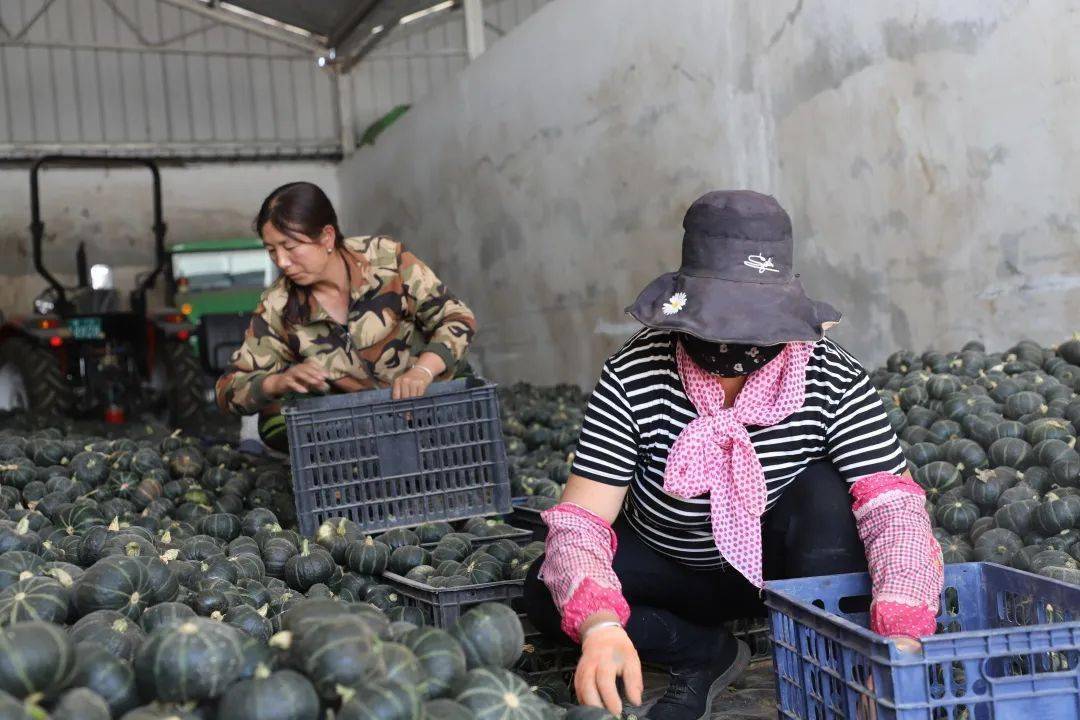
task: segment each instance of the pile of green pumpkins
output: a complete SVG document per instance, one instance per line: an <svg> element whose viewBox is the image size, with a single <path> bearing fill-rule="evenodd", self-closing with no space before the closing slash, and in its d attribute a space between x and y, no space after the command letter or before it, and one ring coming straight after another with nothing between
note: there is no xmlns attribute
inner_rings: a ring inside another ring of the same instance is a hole
<svg viewBox="0 0 1080 720"><path fill-rule="evenodd" d="M434 628L383 573L396 569L435 586L455 587L502 578L521 578L543 548L502 538L514 530L492 518L429 524L370 537L349 520L326 521L310 539L296 533L288 470L282 463L239 453L227 446L204 447L183 435L110 439L46 429L28 433L0 430L0 717L69 720L257 719L262 720L394 720L579 717L529 685L518 672L525 646L521 619L509 606L490 602L471 606L449 627Z"/></svg>
<svg viewBox="0 0 1080 720"><path fill-rule="evenodd" d="M896 352L871 377L900 441L914 479L927 491L927 506L946 562L990 561L1080 585L1080 456L1076 448L1080 414L1080 339L1071 339L1055 347L1043 347L1033 341L1022 341L1002 352L989 352L979 342L970 342L957 352Z"/></svg>

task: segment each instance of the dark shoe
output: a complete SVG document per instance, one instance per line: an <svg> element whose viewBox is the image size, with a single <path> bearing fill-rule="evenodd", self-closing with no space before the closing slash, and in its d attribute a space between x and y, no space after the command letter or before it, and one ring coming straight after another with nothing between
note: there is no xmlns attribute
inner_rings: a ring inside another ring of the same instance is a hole
<svg viewBox="0 0 1080 720"><path fill-rule="evenodd" d="M652 707L646 715L647 720L708 720L713 699L745 671L750 661L750 649L743 641L735 640L737 647L733 660L729 658L704 665L670 670L671 677L667 691Z"/></svg>

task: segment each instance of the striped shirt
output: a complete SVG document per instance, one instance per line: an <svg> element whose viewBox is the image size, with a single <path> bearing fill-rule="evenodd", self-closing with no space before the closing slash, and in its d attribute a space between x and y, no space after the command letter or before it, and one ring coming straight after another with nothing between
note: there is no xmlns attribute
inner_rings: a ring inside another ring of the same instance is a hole
<svg viewBox="0 0 1080 720"><path fill-rule="evenodd" d="M622 515L647 545L688 565L707 569L726 566L713 541L708 494L686 500L664 493L663 482L668 453L681 430L698 415L685 393L675 362L675 333L647 328L634 336L606 362L586 409L572 472L580 477L615 486L629 486ZM816 343L806 369L806 387L803 407L778 424L768 427L746 426L763 471L767 489L766 513L777 501L784 490L809 463L827 458L848 482L878 472L903 473L907 463L880 399L860 363L833 341L826 338Z"/></svg>

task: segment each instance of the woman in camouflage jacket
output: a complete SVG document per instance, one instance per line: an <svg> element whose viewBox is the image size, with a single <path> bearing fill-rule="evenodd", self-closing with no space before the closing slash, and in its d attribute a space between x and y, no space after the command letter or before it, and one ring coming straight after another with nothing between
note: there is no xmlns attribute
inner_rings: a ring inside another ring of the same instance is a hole
<svg viewBox="0 0 1080 720"><path fill-rule="evenodd" d="M282 276L263 293L241 347L233 355L229 366L216 384L217 403L224 410L238 414L261 414L260 434L268 446L280 450L288 448L277 401L286 393L331 392L343 393L390 386L395 400L422 395L436 378L450 378L466 351L476 328L474 314L448 291L431 269L394 239L384 236L343 237L332 204L319 187L302 181L277 188L263 203L254 225Z"/></svg>

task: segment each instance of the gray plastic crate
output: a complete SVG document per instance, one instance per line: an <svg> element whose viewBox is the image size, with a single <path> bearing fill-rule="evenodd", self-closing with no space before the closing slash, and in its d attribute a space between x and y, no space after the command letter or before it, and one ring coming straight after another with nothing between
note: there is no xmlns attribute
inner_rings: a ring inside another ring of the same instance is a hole
<svg viewBox="0 0 1080 720"><path fill-rule="evenodd" d="M547 534L547 527L540 516L543 511L538 509L528 507L523 504L528 498L512 498L512 510L507 522L516 527L529 530L534 541L545 541Z"/></svg>
<svg viewBox="0 0 1080 720"><path fill-rule="evenodd" d="M480 515L505 514L510 508L508 470L495 385L473 378L433 384L423 397L396 401L390 399L390 389L299 399L284 408L298 524L301 533L310 536L325 520L344 517L373 532L438 520L456 520Z"/></svg>
<svg viewBox="0 0 1080 720"><path fill-rule="evenodd" d="M455 623L460 615L476 604L487 602L498 602L508 605L516 598L523 594L524 580L506 580L457 588L437 588L404 577L391 572L384 572L382 577L385 582L395 588L405 599L406 604L418 607L423 611L427 620L435 627L447 628Z"/></svg>

